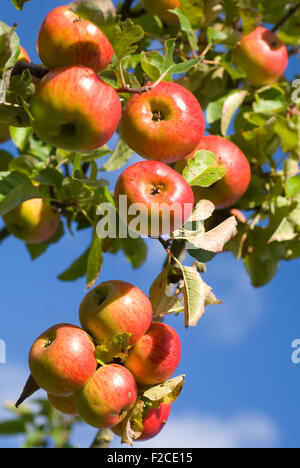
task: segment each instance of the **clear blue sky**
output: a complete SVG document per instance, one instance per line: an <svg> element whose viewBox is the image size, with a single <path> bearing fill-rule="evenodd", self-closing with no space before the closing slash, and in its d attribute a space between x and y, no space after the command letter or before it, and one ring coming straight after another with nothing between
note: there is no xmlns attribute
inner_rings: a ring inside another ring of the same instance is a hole
<svg viewBox="0 0 300 468"><path fill-rule="evenodd" d="M240 447L257 446L300 447L299 420L300 365L293 364L291 360L291 342L300 336L299 299L299 261L282 264L274 281L265 288L258 290L253 289L241 263L236 262L230 254L221 254L208 265L207 282L212 285L217 296L225 300L224 305L210 308L197 328L184 330L183 317L171 318L167 321L178 330L182 339L183 350L181 363L178 372L188 374L183 394L174 405L170 422L159 437L152 442L152 446L219 446ZM20 391L28 371L27 356L31 343L43 331L53 324L61 322L72 322L78 325L78 307L84 295L84 280L66 284L58 281L55 277L84 251L90 240L90 232L81 232L72 238L68 233L60 243L50 248L46 254L32 263L22 242L9 237L0 247L1 312L0 339L5 339L7 346L7 365L0 365L0 404L9 399L14 399ZM20 13L11 4L10 0L1 0L1 20L11 25L17 21L22 45L26 48L33 62L38 62L35 46L38 29L43 17L54 7L63 4L58 0L34 0L25 5L24 11ZM134 271L122 255L106 256L100 280L119 279L129 281L137 285L147 293L164 259L161 247L153 241L148 241L149 251L148 262L140 270ZM76 430L73 441L82 446L88 445L96 431L86 427ZM19 438L0 438L0 447L14 447L20 442ZM294 59L287 72L290 79L299 67ZM12 144L5 144L3 148L14 152ZM110 179L114 181L119 173L114 173ZM0 419L5 417L4 411L0 409Z"/></svg>

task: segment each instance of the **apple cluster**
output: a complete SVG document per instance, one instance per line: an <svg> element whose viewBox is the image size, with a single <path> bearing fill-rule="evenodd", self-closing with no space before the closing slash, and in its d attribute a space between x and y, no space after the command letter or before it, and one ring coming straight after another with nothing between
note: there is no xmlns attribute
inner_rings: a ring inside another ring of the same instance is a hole
<svg viewBox="0 0 300 468"><path fill-rule="evenodd" d="M152 305L147 296L138 288L126 282L113 280L101 284L90 291L83 300L80 306L79 316L82 328L67 324L59 324L44 332L33 344L29 356L29 365L32 377L37 385L47 392L49 401L58 410L69 415L80 415L85 422L96 428L114 428L115 434L122 435L131 410L133 409L145 389L164 382L170 378L179 364L181 353L180 339L176 331L166 323L152 322ZM159 406L151 407L145 404L142 415L143 428L140 432L139 441L151 438L161 430L169 416L171 405L161 402Z"/></svg>

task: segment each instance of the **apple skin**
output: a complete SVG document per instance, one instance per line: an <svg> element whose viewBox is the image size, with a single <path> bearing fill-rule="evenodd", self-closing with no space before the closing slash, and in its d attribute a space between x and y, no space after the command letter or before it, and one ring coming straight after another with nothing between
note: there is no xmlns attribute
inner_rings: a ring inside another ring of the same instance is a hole
<svg viewBox="0 0 300 468"><path fill-rule="evenodd" d="M0 143L3 143L9 140L10 140L10 138L9 125L4 124L0 123Z"/></svg>
<svg viewBox="0 0 300 468"><path fill-rule="evenodd" d="M79 416L79 415L76 404L74 395L67 397L57 397L50 394L48 394L48 399L52 406L57 410L64 414L72 416Z"/></svg>
<svg viewBox="0 0 300 468"><path fill-rule="evenodd" d="M210 151L226 165L227 172L223 178L211 186L206 188L198 187L193 187L194 196L196 202L202 199L206 199L212 201L215 205L217 209L223 209L233 206L245 193L250 183L251 177L251 167L244 153L232 142L222 137L213 135L209 135L204 137L194 152L185 159L187 160L178 163L176 167L179 172L182 172L188 160L192 158L196 152L203 150Z"/></svg>
<svg viewBox="0 0 300 468"><path fill-rule="evenodd" d="M24 241L29 244L37 244L49 240L56 232L60 223L60 215L54 211L50 205L46 204L44 200L39 198L31 199L22 203L2 217L9 232L19 239Z"/></svg>
<svg viewBox="0 0 300 468"><path fill-rule="evenodd" d="M168 25L178 25L178 17L172 13L167 10L172 10L178 8L181 10L181 5L179 0L144 0L144 4L146 11L152 14L157 16Z"/></svg>
<svg viewBox="0 0 300 468"><path fill-rule="evenodd" d="M121 420L125 418L129 410L134 406L137 396L137 389L135 380L133 376L125 367L115 364L111 364L99 368L93 377L86 386L75 395L76 404L80 415L84 421L93 427L100 428L109 428L118 424Z"/></svg>
<svg viewBox="0 0 300 468"><path fill-rule="evenodd" d="M171 409L171 405L167 404L161 403L158 408L152 408L148 409L146 415L143 419L143 430L141 435L135 442L143 441L151 439L161 432L165 425L169 417ZM121 437L124 431L124 421L113 428L113 432L117 435Z"/></svg>
<svg viewBox="0 0 300 468"><path fill-rule="evenodd" d="M121 115L121 103L118 95L112 87L104 83L91 68L78 66L67 68L62 68L49 73L37 84L35 94L31 101L31 111L33 116L32 127L41 139L57 147L73 151L89 151L102 146L111 138L117 128Z"/></svg>
<svg viewBox="0 0 300 468"><path fill-rule="evenodd" d="M146 159L160 161L166 163L172 163L184 158L196 148L203 136L205 125L203 113L200 105L195 96L181 85L170 82L162 82L154 88L140 95L134 95L124 107L120 124L120 132L125 142L138 154Z"/></svg>
<svg viewBox="0 0 300 468"><path fill-rule="evenodd" d="M262 86L274 83L283 75L288 64L288 52L286 47L281 42L274 33L260 26L249 34L243 37L239 45L235 50L234 55L236 65L242 69L246 73L248 81L255 86Z"/></svg>
<svg viewBox="0 0 300 468"><path fill-rule="evenodd" d="M158 161L144 161L133 164L122 173L117 182L115 189L115 202L122 217L122 211L120 208L120 196L127 196L127 214L129 207L133 204L143 204L142 216L145 221L145 228L141 228L142 234L148 235L154 237L164 234L169 234L183 225L190 217L192 213L194 205L194 199L193 192L190 186L181 175L165 164ZM163 225L163 210L160 210L158 205L166 204L170 207L174 204L178 205L176 212L171 211L170 222L170 227ZM128 223L136 216L128 214ZM156 223L157 229L155 229L155 224L151 227L151 221Z"/></svg>
<svg viewBox="0 0 300 468"><path fill-rule="evenodd" d="M126 282L115 280L111 280L103 283L93 289L86 295L81 304L79 313L81 325L95 340L99 344L121 334L127 333L131 333L130 343L132 347L148 330L152 321L153 312L151 302L143 292L138 288Z"/></svg>
<svg viewBox="0 0 300 468"><path fill-rule="evenodd" d="M38 385L48 393L55 396L62 397L67 397L72 395L79 391L92 378L96 371L97 363L95 356L95 348L91 339L85 331L78 327L68 324L58 324L45 331L33 344L29 356L29 365L32 376Z"/></svg>
<svg viewBox="0 0 300 468"><path fill-rule="evenodd" d="M165 323L153 322L147 333L141 338L133 349L129 353L128 359L125 362L126 368L130 370L138 383L142 386L149 386L161 383L169 379L175 371L179 363L181 355L181 344L180 339L176 331L171 327Z"/></svg>
<svg viewBox="0 0 300 468"><path fill-rule="evenodd" d="M51 11L44 20L40 28L37 44L37 51L42 61L48 68L53 69L75 65L82 65L93 69L98 73L102 72L111 62L114 52L113 48L109 41L99 28L89 21L83 19L73 12L68 9L68 6L59 6Z"/></svg>
<svg viewBox="0 0 300 468"><path fill-rule="evenodd" d="M18 58L18 62L23 61L30 63L30 61L31 61L29 56L26 50L21 46L19 46L20 50L20 53Z"/></svg>

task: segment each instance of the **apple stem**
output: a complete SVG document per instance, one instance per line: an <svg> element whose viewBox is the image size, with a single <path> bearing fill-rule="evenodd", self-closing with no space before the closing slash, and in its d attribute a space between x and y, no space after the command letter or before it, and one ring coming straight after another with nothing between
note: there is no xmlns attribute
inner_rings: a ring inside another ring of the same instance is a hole
<svg viewBox="0 0 300 468"><path fill-rule="evenodd" d="M109 429L103 429L99 430L90 448L96 449L97 448L108 448L110 445L114 437L113 432Z"/></svg>
<svg viewBox="0 0 300 468"><path fill-rule="evenodd" d="M297 4L290 8L290 9L286 15L273 27L272 32L274 32L274 33L290 19L297 11L300 7L300 2L297 3Z"/></svg>
<svg viewBox="0 0 300 468"><path fill-rule="evenodd" d="M33 375L30 375L25 385L21 395L16 404L16 408L20 408L18 407L27 399L40 389L40 387L35 381L32 376Z"/></svg>

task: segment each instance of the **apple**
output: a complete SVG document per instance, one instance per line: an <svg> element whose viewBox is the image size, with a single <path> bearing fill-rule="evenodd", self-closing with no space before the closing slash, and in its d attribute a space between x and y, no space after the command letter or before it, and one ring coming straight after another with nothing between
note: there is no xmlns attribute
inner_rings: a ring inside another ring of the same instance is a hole
<svg viewBox="0 0 300 468"><path fill-rule="evenodd" d="M232 142L220 136L211 135L204 137L194 152L189 155L185 160L178 163L176 167L179 172L182 172L188 160L194 157L195 153L202 150L210 151L225 164L227 171L224 177L208 188L197 187L193 187L194 196L196 202L202 199L206 199L212 201L215 205L217 209L221 209L230 207L236 203L245 193L250 183L251 177L251 167L244 153Z"/></svg>
<svg viewBox="0 0 300 468"><path fill-rule="evenodd" d="M143 430L141 436L137 439L135 439L136 442L148 440L154 437L161 432L167 421L169 417L171 409L171 405L167 404L161 403L158 408L149 408L143 418ZM117 435L121 437L124 431L124 421L113 428L113 432Z"/></svg>
<svg viewBox="0 0 300 468"><path fill-rule="evenodd" d="M151 323L153 314L151 302L143 292L138 288L124 281L112 280L103 283L91 290L84 298L80 306L80 321L83 328L88 331L93 338L99 343L103 341L107 341L118 335L125 334L131 334L130 343L132 347L146 332L149 328Z"/></svg>
<svg viewBox="0 0 300 468"><path fill-rule="evenodd" d="M87 333L79 327L68 324L58 324L45 331L33 344L29 356L29 365L32 377L38 385L48 393L55 396L64 397L68 397L79 391L93 376L97 367L97 362L95 356L95 348L91 339Z"/></svg>
<svg viewBox="0 0 300 468"><path fill-rule="evenodd" d="M83 65L93 69L98 73L102 72L111 62L114 52L112 46L107 38L99 28L89 21L83 19L69 9L68 6L59 6L51 11L44 20L41 26L38 37L37 46L38 53L42 61L48 68L53 69L75 65Z"/></svg>
<svg viewBox="0 0 300 468"><path fill-rule="evenodd" d="M234 53L235 61L236 65L242 69L246 73L248 82L256 86L262 86L274 83L283 75L288 64L288 52L286 47L281 42L274 33L263 27L259 26L249 34L243 37L240 43Z"/></svg>
<svg viewBox="0 0 300 468"><path fill-rule="evenodd" d="M138 383L142 386L149 386L161 383L169 379L175 371L179 363L181 355L181 344L180 339L176 331L167 324L158 322L153 322L147 333L141 338L130 352L128 358L125 362L126 368L131 371Z"/></svg>
<svg viewBox="0 0 300 468"><path fill-rule="evenodd" d="M177 172L165 164L158 161L144 161L133 164L122 173L117 182L115 189L115 200L121 219L133 229L132 222L136 217L135 210L131 214L131 210L135 205L141 213L141 222L139 226L140 233L154 237L164 234L169 234L177 229L185 223L190 217L192 213L194 205L194 198L192 189L182 176ZM125 201L123 207L123 196Z"/></svg>
<svg viewBox="0 0 300 468"><path fill-rule="evenodd" d="M37 244L49 240L56 232L60 223L60 215L54 211L52 207L46 203L42 198L36 198L25 201L3 216L3 219L9 232L19 239L24 241L29 244Z"/></svg>
<svg viewBox="0 0 300 468"><path fill-rule="evenodd" d="M113 88L102 81L92 69L79 66L59 69L49 73L37 84L35 93L31 101L31 112L33 116L32 127L41 139L57 147L73 151L89 151L102 146L111 138L117 128L121 115L121 104L118 94Z"/></svg>
<svg viewBox="0 0 300 468"><path fill-rule="evenodd" d="M18 62L20 61L24 61L30 63L30 58L26 50L21 46L19 46L20 50L20 53L18 58Z"/></svg>
<svg viewBox="0 0 300 468"><path fill-rule="evenodd" d="M68 397L57 397L50 394L48 394L48 399L52 406L57 410L67 415L74 416L79 416L79 415L76 404L74 395L72 395Z"/></svg>
<svg viewBox="0 0 300 468"><path fill-rule="evenodd" d="M0 143L3 143L9 140L10 138L9 125L4 124L0 123Z"/></svg>
<svg viewBox="0 0 300 468"><path fill-rule="evenodd" d="M118 424L121 420L125 418L129 410L134 406L137 396L136 382L133 376L125 367L115 364L111 364L99 368L91 380L75 396L76 404L80 415L85 422L94 427L99 428L109 428Z"/></svg>
<svg viewBox="0 0 300 468"><path fill-rule="evenodd" d="M120 124L120 132L125 142L137 153L146 159L160 161L166 163L172 163L182 159L194 150L199 143L203 136L205 124L202 109L195 96L181 85L170 82L162 82L150 90L139 95L134 95L124 107Z"/></svg>
<svg viewBox="0 0 300 468"><path fill-rule="evenodd" d="M168 25L178 25L178 17L174 14L167 10L172 10L177 8L181 9L180 0L144 0L144 4L146 11L152 14L157 16Z"/></svg>

